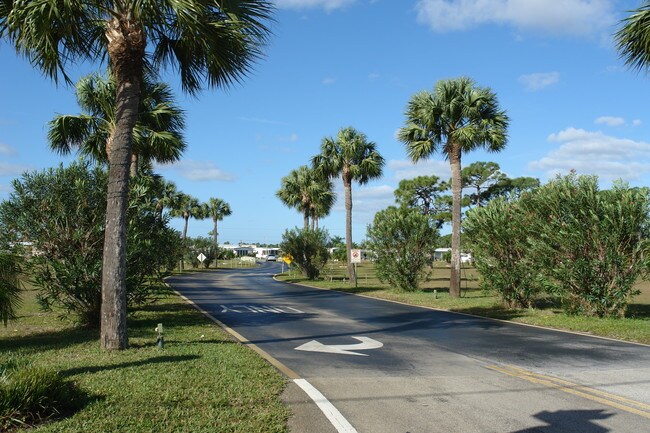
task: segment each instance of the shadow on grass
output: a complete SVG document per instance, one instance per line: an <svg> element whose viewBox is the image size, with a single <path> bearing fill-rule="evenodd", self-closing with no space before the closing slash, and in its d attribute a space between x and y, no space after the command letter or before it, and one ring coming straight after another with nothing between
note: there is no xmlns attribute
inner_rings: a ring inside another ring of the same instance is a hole
<svg viewBox="0 0 650 433"><path fill-rule="evenodd" d="M523 317L527 315L526 311L509 309L505 307L497 305L492 306L479 306L463 308L450 308L450 311L475 315L479 316L505 320L511 320L516 318Z"/></svg>
<svg viewBox="0 0 650 433"><path fill-rule="evenodd" d="M63 349L69 347L86 343L95 340L99 341L99 330L84 328L67 328L62 330L38 333L23 336L11 337L5 337L0 340L0 351L11 350L19 350L27 352Z"/></svg>
<svg viewBox="0 0 650 433"><path fill-rule="evenodd" d="M60 376L67 377L87 373L93 373L120 369L154 364L167 363L173 363L196 360L202 357L195 355L179 355L177 356L159 356L141 360L121 363L117 364L78 367L60 371Z"/></svg>
<svg viewBox="0 0 650 433"><path fill-rule="evenodd" d="M629 305L626 312L626 318L646 319L650 319L650 304L643 304L634 303Z"/></svg>

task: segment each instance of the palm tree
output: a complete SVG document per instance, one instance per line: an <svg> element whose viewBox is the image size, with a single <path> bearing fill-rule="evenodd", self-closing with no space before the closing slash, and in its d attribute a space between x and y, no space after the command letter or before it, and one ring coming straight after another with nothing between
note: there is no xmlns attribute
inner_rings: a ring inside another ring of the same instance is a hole
<svg viewBox="0 0 650 433"><path fill-rule="evenodd" d="M413 96L409 103L406 111L407 123L399 132L399 138L405 145L410 159L414 162L424 159L439 151L450 161L452 175L452 250L450 294L455 297L460 297L460 238L461 216L461 158L462 154L481 147L491 152L498 152L506 146L509 117L499 107L497 97L489 88L478 87L469 77L439 81L432 92L424 91Z"/></svg>
<svg viewBox="0 0 650 433"><path fill-rule="evenodd" d="M626 64L634 69L641 70L647 70L650 65L650 2L646 1L644 5L633 11L631 15L626 18L621 22L622 26L614 35L616 44L621 57L625 58Z"/></svg>
<svg viewBox="0 0 650 433"><path fill-rule="evenodd" d="M276 192L276 196L286 205L298 209L303 215L304 229L309 228L309 218L312 217L312 226L315 226L314 219L327 214L332 205L335 200L335 195L333 191L333 185L329 178L321 175L319 173L307 166L302 166L297 169L292 171L281 180L281 188Z"/></svg>
<svg viewBox="0 0 650 433"><path fill-rule="evenodd" d="M313 168L331 178L341 176L343 182L345 197L346 219L346 240L348 272L351 284L356 284L356 277L351 259L352 241L352 194L351 190L352 182L356 181L362 185L373 179L381 177L385 159L377 152L375 143L369 141L365 135L351 127L346 127L339 131L336 138L324 138L321 145L321 153L312 158L312 164Z"/></svg>
<svg viewBox="0 0 650 433"><path fill-rule="evenodd" d="M336 200L336 195L333 190L333 184L330 178L320 176L322 177L318 181L319 187L315 189L312 198L310 207L311 227L312 231L318 229L319 222L320 218L328 216Z"/></svg>
<svg viewBox="0 0 650 433"><path fill-rule="evenodd" d="M37 1L4 1L0 3L0 37L6 39L37 68L57 82L61 75L69 83L66 67L88 60L107 59L116 84L115 109L115 128L108 147L109 174L102 282L101 346L109 351L128 347L126 319L126 234L129 181L133 136L138 119L142 81L145 70L156 71L163 65L179 71L183 90L195 95L205 82L210 87L226 87L244 78L261 54L270 32L266 22L270 19L274 6L270 0L230 0L226 2L195 0L164 1L108 0L84 0L76 2L63 2L56 0Z"/></svg>
<svg viewBox="0 0 650 433"><path fill-rule="evenodd" d="M102 163L108 163L108 146L115 129L115 81L110 75L106 78L96 74L91 74L79 80L76 85L77 102L85 114L78 115L57 115L49 124L48 140L52 149L62 154L69 154L74 147L78 147L81 154L92 158ZM141 98L137 123L133 131L133 143L130 172L131 178L137 174L139 159L144 163L152 161L167 163L179 160L186 146L181 133L185 124L183 111L174 105L172 92L167 84L153 82L150 76L145 75L142 83Z"/></svg>
<svg viewBox="0 0 650 433"><path fill-rule="evenodd" d="M218 246L218 221L224 220L223 218L232 214L232 212L229 204L221 199L217 198L210 198L207 203L207 211L208 215L212 218L214 224L213 233L213 240L216 253Z"/></svg>
<svg viewBox="0 0 650 433"><path fill-rule="evenodd" d="M184 227L182 237L184 241L187 237L187 232L189 220L192 217L196 219L203 219L205 216L205 209L199 201L198 199L187 194L180 193L170 213L172 217L181 217L184 221Z"/></svg>
<svg viewBox="0 0 650 433"><path fill-rule="evenodd" d="M161 184L159 185L155 200L156 212L159 218L162 218L162 216L164 209L173 209L176 207L176 203L181 199L182 193L178 191L176 185L172 182L161 179Z"/></svg>

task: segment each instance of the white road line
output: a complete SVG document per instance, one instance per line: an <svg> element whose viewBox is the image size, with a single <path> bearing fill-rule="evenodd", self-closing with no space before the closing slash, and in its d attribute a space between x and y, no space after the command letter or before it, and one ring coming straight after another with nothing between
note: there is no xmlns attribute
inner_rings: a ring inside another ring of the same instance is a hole
<svg viewBox="0 0 650 433"><path fill-rule="evenodd" d="M323 394L314 387L305 379L294 379L293 381L302 389L306 392L306 393L317 405L336 429L340 433L358 433L356 429L347 421L334 405L331 404Z"/></svg>

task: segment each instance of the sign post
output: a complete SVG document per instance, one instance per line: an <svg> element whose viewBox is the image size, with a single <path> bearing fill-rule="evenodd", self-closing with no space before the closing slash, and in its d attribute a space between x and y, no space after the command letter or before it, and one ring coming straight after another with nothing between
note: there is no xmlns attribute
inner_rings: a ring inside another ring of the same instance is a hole
<svg viewBox="0 0 650 433"><path fill-rule="evenodd" d="M361 250L359 249L352 249L351 252L351 261L354 265L355 281L355 288L359 287L358 286L358 282L356 277L357 275L357 264L361 262Z"/></svg>

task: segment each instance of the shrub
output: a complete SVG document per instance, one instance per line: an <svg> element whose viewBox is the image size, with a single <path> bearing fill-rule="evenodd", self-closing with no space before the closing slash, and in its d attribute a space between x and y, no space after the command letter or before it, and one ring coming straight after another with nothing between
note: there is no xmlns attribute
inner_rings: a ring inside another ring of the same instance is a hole
<svg viewBox="0 0 650 433"><path fill-rule="evenodd" d="M559 177L522 199L523 211L536 214L534 221L530 226L532 255L546 269L549 286L564 299L568 312L599 317L623 317L629 299L636 293L632 286L647 268L649 227L648 214L650 206L647 188L635 189L619 182L609 190L599 191L597 178L593 176L578 176L573 173L564 177Z"/></svg>
<svg viewBox="0 0 650 433"><path fill-rule="evenodd" d="M81 408L87 396L71 382L64 379L57 373L43 368L23 366L19 365L6 365L0 368L0 430L5 431L12 427L31 425L44 421L50 418L67 415Z"/></svg>
<svg viewBox="0 0 650 433"><path fill-rule="evenodd" d="M611 190L600 190L595 176L580 176L573 173L564 177L559 177L534 191L523 194L517 202L495 201L484 208L471 211L465 223L465 231L474 245L477 263L486 284L501 293L505 302L513 306L530 304L531 297L542 288L561 297L568 312L590 316L607 317L622 317L630 298L636 293L633 287L636 280L647 272L649 257L649 219L650 202L647 188L635 189L621 183L615 184Z"/></svg>
<svg viewBox="0 0 650 433"><path fill-rule="evenodd" d="M329 256L326 246L328 241L328 232L322 229L317 229L313 230L308 228L301 229L297 229L285 231L280 248L285 254L290 254L293 258L293 262L301 271L304 276L311 280L317 278L328 260Z"/></svg>
<svg viewBox="0 0 650 433"><path fill-rule="evenodd" d="M427 216L414 209L401 207L390 207L375 214L373 224L367 228L368 246L376 255L375 265L378 278L407 291L416 290L420 281L427 277L426 270L432 259L438 235L437 229L433 224L431 219Z"/></svg>
<svg viewBox="0 0 650 433"><path fill-rule="evenodd" d="M518 202L509 202L502 198L497 198L484 207L478 207L469 211L463 224L464 234L472 246L476 268L481 272L483 288L487 290L493 289L508 308L531 308L542 287L538 266L530 251L528 219Z"/></svg>
<svg viewBox="0 0 650 433"><path fill-rule="evenodd" d="M33 281L40 290L39 297L42 306L47 309L54 305L62 307L65 312L82 324L94 327L99 326L107 176L105 171L86 162L75 162L69 166L37 172L27 173L13 182L14 191L7 200L0 203L0 227L15 234L16 240L31 240L35 253L30 262ZM148 178L142 176L132 181L127 232L127 299L131 304L142 302L154 291L163 287L162 279L178 257L178 234L167 226L167 220L156 212L148 186Z"/></svg>

